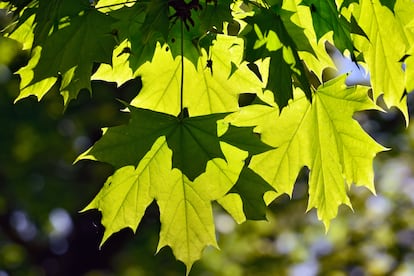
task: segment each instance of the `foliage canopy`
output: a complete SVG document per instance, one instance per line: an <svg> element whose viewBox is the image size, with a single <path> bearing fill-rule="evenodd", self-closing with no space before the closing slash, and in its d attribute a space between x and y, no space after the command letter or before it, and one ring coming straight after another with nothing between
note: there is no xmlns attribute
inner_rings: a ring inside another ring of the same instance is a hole
<svg viewBox="0 0 414 276"><path fill-rule="evenodd" d="M155 200L160 210L161 229L158 250L167 245L171 247L177 259L185 263L188 273L193 263L201 257L202 250L208 245L217 246L211 202L216 201L239 223L248 220L265 219L266 206L281 194L291 195L299 171L305 166L310 170L308 210L316 207L318 216L328 228L341 204L352 206L346 192L352 184L364 186L374 192L373 157L385 149L367 134L353 117L356 112L372 109L381 110L396 106L403 113L408 124L407 94L414 89L414 3L410 0L354 0L350 1L248 0L156 0L146 1L106 0L94 1L35 0L1 2L0 7L12 11L13 21L3 32L3 38L18 41L23 49L30 52L30 61L16 72L21 78L18 100L35 95L39 100L55 86L61 94L66 108L82 89L91 90L91 81L100 80L122 84L139 76L142 81L142 88L131 102L124 104L131 118L127 124L104 129L102 138L78 158L107 162L114 166L115 171L85 210L96 208L102 212L102 224L106 227L102 244L114 233L126 227L136 230L147 207ZM326 72L334 66L327 49L333 46L370 73L371 86L347 86L345 74L330 79Z"/></svg>

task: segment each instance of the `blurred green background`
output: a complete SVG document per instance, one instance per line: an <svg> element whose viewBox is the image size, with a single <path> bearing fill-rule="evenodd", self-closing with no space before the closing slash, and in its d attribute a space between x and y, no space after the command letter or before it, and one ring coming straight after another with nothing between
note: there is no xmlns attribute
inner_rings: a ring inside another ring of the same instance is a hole
<svg viewBox="0 0 414 276"><path fill-rule="evenodd" d="M56 91L49 92L39 104L34 96L13 104L18 92L18 76L11 74L27 61L27 55L11 40L0 38L0 276L17 275L85 275L91 276L108 275L185 275L184 265L176 261L168 247L155 256L159 230L158 209L154 203L148 210L135 236L129 229L112 236L100 251L98 245L103 233L99 211L79 212L96 194L108 176L113 172L109 165L87 161L72 164L76 157L101 136L100 128L120 124L129 118L119 110L123 107L117 99L130 100L140 90L140 80L134 80L117 89L114 84L93 82L93 98L85 90L64 112L61 98ZM355 212L346 207L341 207L337 218L332 222L330 230L326 233L323 224L317 220L315 212L306 213L307 197L306 171L300 176L292 199L282 196L269 206L268 221L250 222L239 225L215 205L217 236L221 250L207 248L202 260L194 265L191 275L353 275L414 275L414 123L405 128L403 118L399 112L392 110L388 113L373 111L356 114L358 121L375 139L392 150L379 154L375 160L377 196L362 188L353 187L350 193ZM410 112L414 104L414 100L409 98Z"/></svg>

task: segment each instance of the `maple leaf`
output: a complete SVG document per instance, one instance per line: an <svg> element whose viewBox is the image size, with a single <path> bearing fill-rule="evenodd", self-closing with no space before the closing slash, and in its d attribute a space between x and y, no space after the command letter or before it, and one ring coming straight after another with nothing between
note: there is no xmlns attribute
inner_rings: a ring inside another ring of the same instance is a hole
<svg viewBox="0 0 414 276"><path fill-rule="evenodd" d="M280 107L284 107L293 96L293 82L294 78L298 80L297 85L302 87L308 97L310 98L310 85L306 75L307 74L298 53L299 49L306 49L312 52L312 48L302 30L294 24L289 24L287 28L281 15L289 17L293 14L276 8L270 9L263 8L256 12L254 17L244 19L255 30L248 33L247 38L246 52L247 60L255 60L263 56L267 56L271 58L269 68L269 79L266 88L273 92L276 102ZM274 22L270 25L267 23Z"/></svg>
<svg viewBox="0 0 414 276"><path fill-rule="evenodd" d="M356 19L368 38L356 37L354 41L358 49L364 53L364 57L370 73L373 92L376 99L383 94L386 105L390 107L393 106L398 107L404 115L408 124L408 114L404 87L405 83L404 73L400 60L405 56L404 32L390 9L382 5L379 0L361 0L354 13ZM382 27L387 25L387 28Z"/></svg>
<svg viewBox="0 0 414 276"><path fill-rule="evenodd" d="M352 117L356 111L377 108L367 95L367 89L362 87L345 87L345 75L328 82L318 88L314 95L311 103L302 95L296 95L294 101L280 112L277 107L252 105L244 108L239 112L227 118L231 123L240 126L257 125L256 131L261 133L262 141L277 148L270 151L252 157L249 167L271 184L278 193L286 193L291 195L296 178L302 167L306 166L310 169L308 210L313 207L317 208L318 216L328 228L330 220L336 216L338 205L343 204L351 206L346 192L347 186L353 183L365 186L374 192L372 165L372 160L374 156L385 149L369 137Z"/></svg>
<svg viewBox="0 0 414 276"><path fill-rule="evenodd" d="M309 70L316 74L316 75L321 81L323 72L327 67L336 68L331 58L326 51L325 46L326 41L331 41L329 34L326 34L322 37L318 39L315 31L313 27L312 14L309 8L303 5L298 4L296 0L283 1L282 7L286 12L281 14L281 18L287 27L286 28L298 45L298 53L300 57L304 62ZM302 42L307 39L306 43ZM311 46L305 46L309 44Z"/></svg>
<svg viewBox="0 0 414 276"><path fill-rule="evenodd" d="M351 23L347 21L343 15L339 12L335 2L331 1L324 1L306 0L301 3L303 3L310 7L313 23L318 41L325 33L332 31L334 44L342 53L346 50L349 50L351 54L353 60L356 60L353 53L354 49L353 43L351 37Z"/></svg>
<svg viewBox="0 0 414 276"><path fill-rule="evenodd" d="M252 220L262 220L266 219L266 209L267 205L264 200L264 194L269 191L274 191L274 188L270 186L267 182L252 170L246 166L241 172L238 180L229 192L229 194L235 194L239 195L242 203L243 212L245 215L245 219ZM224 205L225 208L228 205ZM220 203L223 205L221 201Z"/></svg>
<svg viewBox="0 0 414 276"><path fill-rule="evenodd" d="M81 10L73 16L57 17L51 23L49 19L42 19L46 16L41 12L39 7L37 22L34 39L34 48L32 52L32 56L27 66L23 67L17 73L21 76L20 93L16 100L17 101L27 96L34 95L40 100L56 82L60 76L61 82L59 90L64 99L65 105L72 99L76 98L79 91L84 88L90 90L90 78L92 71L93 63L98 62L111 63L110 59L115 42L110 32L113 19L109 16L100 13L94 10ZM43 28L38 27L45 20ZM46 33L48 30L51 34Z"/></svg>
<svg viewBox="0 0 414 276"><path fill-rule="evenodd" d="M162 162L160 155L156 156L151 152L144 157L138 167L132 166L126 166L116 170L114 174L108 178L104 185L95 197L81 212L92 209L97 209L103 213L101 222L105 229L100 245L101 247L112 234L117 232L127 227L131 228L135 232L144 214L146 209L153 200L150 194L150 183L163 180L162 176L165 175L159 170L169 170L168 167L161 166Z"/></svg>
<svg viewBox="0 0 414 276"><path fill-rule="evenodd" d="M35 11L38 9L32 8L26 8L23 12L19 21L13 30L8 35L8 37L17 41L22 44L22 50L27 50L31 49L34 41L34 23L36 15Z"/></svg>
<svg viewBox="0 0 414 276"><path fill-rule="evenodd" d="M131 116L128 125L123 125L104 129L104 134L93 146L78 157L77 160L86 159L98 160L112 164L117 169L126 166L137 166L140 161L150 149L153 144L159 137L170 133L177 125L177 118L173 116L149 110L135 108L131 106L129 109Z"/></svg>
<svg viewBox="0 0 414 276"><path fill-rule="evenodd" d="M153 57L156 46L158 42L162 44L167 40L169 31L168 8L168 1L160 0L155 1L137 2L132 7L128 7L112 12L111 15L118 20L112 27L118 32L118 37L121 42L127 39L130 45L129 53L129 65L134 72L140 66Z"/></svg>
<svg viewBox="0 0 414 276"><path fill-rule="evenodd" d="M188 273L191 268L193 262L201 257L201 250L207 245L212 245L218 247L216 242L211 205L211 201L222 197L227 193L237 180L244 163L245 158L247 157L246 153L235 148L225 144L221 144L222 149L227 161L217 158L213 159L208 162L206 172L202 174L192 182L188 180L185 176L177 172L177 177L170 182L167 186L163 185L156 188L157 197L157 202L160 208L161 232L157 251L167 245L171 246L175 256L186 264Z"/></svg>
<svg viewBox="0 0 414 276"><path fill-rule="evenodd" d="M194 66L197 66L198 58L202 54L201 49L203 49L208 52L210 47L217 34L223 34L223 26L224 22L231 22L232 18L230 6L233 2L232 0L212 1L207 1L201 0L197 2L201 5L200 6L197 12L191 12L191 19L194 23L187 24L187 29L176 21L170 29L168 43L174 58L181 55L181 44L178 40L183 40L185 52L185 57L192 62ZM181 30L183 27L183 33Z"/></svg>
<svg viewBox="0 0 414 276"><path fill-rule="evenodd" d="M243 50L243 40L239 38L217 34L217 38L210 50L211 57L207 56L206 52L198 59L197 68L185 58L184 63L184 82L183 97L184 107L188 107L188 113L192 116L235 111L239 108L238 101L239 93L255 93L261 91L265 84L248 68L246 62L242 62ZM177 56L174 60L170 51L166 51L166 45L162 48L157 48L151 63L145 63L136 73L142 77L143 87L137 97L132 100L131 104L138 107L151 109L177 116L180 112L180 99L181 59ZM208 58L212 61L212 68L207 67ZM266 70L264 65L262 70Z"/></svg>
<svg viewBox="0 0 414 276"><path fill-rule="evenodd" d="M218 247L215 236L211 202L225 195L235 183L242 168L247 154L237 148L221 143L220 146L227 161L221 158L214 158L208 161L206 171L192 182L176 168L172 169L172 157L173 153L169 148L164 135L155 141L151 148L140 161L136 169L133 165L120 168L107 181L99 193L83 211L96 208L102 212L102 223L105 227L105 232L101 244L105 242L110 235L126 227L136 230L147 206L155 199L160 209L161 231L157 252L163 247L167 245L171 247L177 259L186 263L188 273L194 261L198 260L204 247L210 245Z"/></svg>
<svg viewBox="0 0 414 276"><path fill-rule="evenodd" d="M212 114L210 115L196 117L184 118L182 122L178 124L176 129L167 136L167 141L169 146L174 152L172 161L173 167L179 169L192 181L205 170L205 167L208 161L214 158L225 158L221 150L217 133L217 121L224 118L226 114Z"/></svg>
<svg viewBox="0 0 414 276"><path fill-rule="evenodd" d="M95 198L84 210L96 208L103 213L102 223L105 227L105 233L101 244L105 242L110 235L128 226L135 231L148 205L155 199L160 208L161 232L157 251L167 245L171 246L176 257L185 263L189 272L194 261L200 258L202 249L209 244L217 247L215 237L211 205L211 201L222 198L235 184L248 154L259 154L272 148L261 142L257 134L253 133L251 127L238 127L216 122L225 117L228 113L183 118L182 120L168 114L128 106L132 116L128 125L109 128L105 130L103 137L77 159L91 159L110 163L117 169L114 175L109 178L102 189Z"/></svg>
<svg viewBox="0 0 414 276"><path fill-rule="evenodd" d="M414 14L414 7L411 1L407 0L400 0L395 3L394 14L401 28L404 32L403 34L403 38L405 42L406 50L406 54L403 59L405 67L405 87L407 92L412 92L414 89L414 26L414 19L412 15Z"/></svg>
<svg viewBox="0 0 414 276"><path fill-rule="evenodd" d="M230 5L235 1L229 0L216 1L218 2L210 1L203 1L205 2L204 6L199 14L198 20L200 23L201 32L205 33L212 30L213 28L220 33L223 31L223 22L230 22L234 19L231 13Z"/></svg>
<svg viewBox="0 0 414 276"><path fill-rule="evenodd" d="M149 150L158 137L165 136L169 147L173 150L172 164L174 168L178 168L192 181L204 171L209 160L216 158L224 158L220 145L221 141L237 146L253 154L258 154L273 148L261 142L259 138L253 133L251 128L228 127L227 133L219 137L217 131L217 121L225 117L227 113L184 118L182 121L172 115L128 106L131 113L131 119L128 125L113 127L105 130L103 137L92 147L76 159L91 159L109 163L118 168L132 165L136 166Z"/></svg>
<svg viewBox="0 0 414 276"><path fill-rule="evenodd" d="M383 94L386 106L395 106L402 110L408 123L406 93L414 87L414 6L412 0L373 0L317 1L311 0L261 1L194 1L198 8L190 10L191 20L174 19L175 8L166 0L142 1L125 0L77 1L54 0L50 1L32 1L21 9L17 8L18 23L6 29L6 36L21 43L24 50L31 50L31 60L17 72L21 78L19 99L35 94L39 100L54 86L58 86L66 105L82 89L90 89L90 79L116 82L118 86L140 75L144 87L128 107L131 117L127 125L108 128L97 143L77 159L91 159L111 163L116 170L86 209L101 210L105 230L101 245L114 233L126 227L136 230L149 204L155 200L160 208L161 232L157 251L169 245L177 258L185 263L188 273L194 261L199 259L204 248L209 245L217 247L211 203L216 200L239 223L249 219L265 219L266 206L277 196L283 193L292 194L294 184L300 170L305 166L310 169L308 210L315 207L319 217L327 227L341 204L352 206L346 192L352 184L362 185L374 192L372 164L375 155L385 149L367 135L352 117L358 111L378 108L367 95L368 87L345 87L345 75L318 86L324 71L333 64L325 48L325 42L333 43L343 52L348 49L353 59L354 49L362 50L357 59L370 70L374 100ZM257 104L240 108L239 99L241 93L253 93ZM226 21L235 23L237 37L223 34ZM91 78L94 65L100 66Z"/></svg>
<svg viewBox="0 0 414 276"><path fill-rule="evenodd" d="M137 76L136 75L135 72L131 69L129 60L130 56L128 50L131 46L127 39L125 39L114 49L112 57L112 65L102 63L98 68L96 72L91 76L91 80L101 80L109 82L115 82L119 88L123 84Z"/></svg>
<svg viewBox="0 0 414 276"><path fill-rule="evenodd" d="M195 27L192 27L187 30L182 23L178 21L172 26L169 33L168 42L168 47L174 59L181 56L181 42L183 43L184 55L186 59L192 63L192 66L196 66L201 53L199 41L205 33L202 33L199 26L198 21L196 21ZM211 40L210 42L207 48L211 45ZM183 32L181 32L181 28L183 28Z"/></svg>

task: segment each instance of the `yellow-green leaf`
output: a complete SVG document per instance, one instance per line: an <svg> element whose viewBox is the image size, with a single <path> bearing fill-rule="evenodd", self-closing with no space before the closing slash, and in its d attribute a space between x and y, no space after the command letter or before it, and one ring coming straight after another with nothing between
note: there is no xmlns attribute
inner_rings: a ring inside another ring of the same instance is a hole
<svg viewBox="0 0 414 276"><path fill-rule="evenodd" d="M391 10L385 6L383 6L379 0L361 0L359 6L354 7L356 8L355 16L360 26L367 35L368 39L361 37L355 37L356 48L364 53L364 58L369 70L373 92L375 99L384 94L384 100L388 107L394 106L399 108L403 112L407 123L409 121L405 93L405 79L401 61L405 54L406 49L404 41L404 31Z"/></svg>
<svg viewBox="0 0 414 276"><path fill-rule="evenodd" d="M210 50L211 56L210 58L203 49L203 54L198 61L197 68L188 60L184 58L184 80L183 99L184 107L188 108L190 116L195 116L216 113L236 111L239 107L238 98L241 93L258 93L265 85L247 66L247 62L242 62L243 52L243 39L217 34L217 38ZM166 45L165 46L157 48L151 63L146 63L138 69L137 74L142 76L143 88L131 104L138 107L151 109L178 116L180 109L181 57L177 56L174 60ZM209 58L212 62L212 67L206 66Z"/></svg>
<svg viewBox="0 0 414 276"><path fill-rule="evenodd" d="M336 216L338 206L342 204L351 205L347 193L347 187L353 183L364 186L374 192L372 162L375 155L385 149L368 136L352 117L356 111L377 108L367 95L367 88L357 87L347 88L345 84L346 75L325 83L315 92L311 104L305 97L302 92L297 92L294 99L280 114L277 107L251 105L228 118L234 125L257 125L256 131L260 132L264 142L277 148L253 157L249 167L261 176L273 186L278 193L286 193L291 195L296 177L303 166L307 166L310 170L308 210L316 206L318 212L318 216L328 228L330 220Z"/></svg>
<svg viewBox="0 0 414 276"><path fill-rule="evenodd" d="M150 193L150 187L159 182L163 183L169 179L171 172L171 153L164 148L165 138L161 136L154 144L151 149L142 159L138 166L126 166L119 169L108 179L98 194L93 200L83 211L90 209L97 209L103 213L102 224L106 228L101 243L101 245L113 234L124 228L129 227L135 232L148 205L154 200Z"/></svg>
<svg viewBox="0 0 414 276"><path fill-rule="evenodd" d="M130 48L130 43L126 40L125 40L114 49L112 59L112 65L102 63L97 70L91 77L91 80L101 80L109 82L113 82L117 83L118 88L120 86L129 80L134 79L135 75L129 64L130 53L128 52Z"/></svg>
<svg viewBox="0 0 414 276"><path fill-rule="evenodd" d="M161 185L152 185L152 190L160 209L161 230L160 235L160 239L157 251L167 245L171 247L177 259L185 263L187 268L187 274L196 260L200 259L202 251L206 246L211 245L218 248L215 236L215 231L211 203L211 201L222 197L227 193L237 180L239 174L243 166L246 153L235 148L225 144L221 144L227 163L225 160L218 158L213 159L208 162L206 172L200 175L193 183L177 169L173 169L173 173L166 183L158 183Z"/></svg>
<svg viewBox="0 0 414 276"><path fill-rule="evenodd" d="M100 192L95 198L83 211L96 208L102 212L102 224L106 227L102 243L106 241L109 236L122 229L128 227L135 231L148 205L155 199L160 209L161 230L157 253L163 246L170 246L178 260L184 261L188 273L193 263L201 257L202 250L209 245L217 247L211 202L224 196L236 182L246 159L247 153L225 143L220 144L226 160L218 157L208 161L206 171L192 182L176 168L172 169L172 152L168 147L167 140L163 136L158 138L152 147L139 163L136 169L132 166L123 167L117 170L114 175L109 178Z"/></svg>

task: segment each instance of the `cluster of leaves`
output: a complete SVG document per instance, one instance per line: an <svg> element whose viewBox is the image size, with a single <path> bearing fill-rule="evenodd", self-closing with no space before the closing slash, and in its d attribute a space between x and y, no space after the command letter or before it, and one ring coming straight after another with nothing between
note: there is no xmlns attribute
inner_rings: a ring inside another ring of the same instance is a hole
<svg viewBox="0 0 414 276"><path fill-rule="evenodd" d="M342 203L352 207L346 192L352 184L364 186L374 192L372 161L376 154L386 149L375 142L353 118L355 112L371 109L381 109L377 104L379 97L385 107L398 107L408 122L407 93L414 89L414 3L410 0L301 1L297 0L246 1L232 0L150 0L145 1L107 0L94 1L31 0L0 2L0 8L9 9L16 20L2 32L5 38L20 41L22 49L30 51L30 61L17 71L21 79L19 100L32 95L40 99L53 87L57 87L63 97L65 106L83 89L91 90L91 80L114 82L119 86L132 79L140 77L143 85L136 97L124 106L131 116L128 124L105 129L102 138L78 159L90 159L110 163L117 169L85 210L96 208L102 212L102 223L105 227L104 242L114 233L126 227L136 230L147 207L155 200L160 210L161 229L158 250L169 245L178 259L185 263L188 271L207 245L217 246L211 202L216 201L239 223L249 219L265 219L266 206L281 194L291 195L299 171L305 166L310 170L308 210L316 208L319 217L327 227ZM336 47L370 72L371 86L347 87L345 74L326 81L325 70L334 66L326 48L328 44Z"/></svg>

